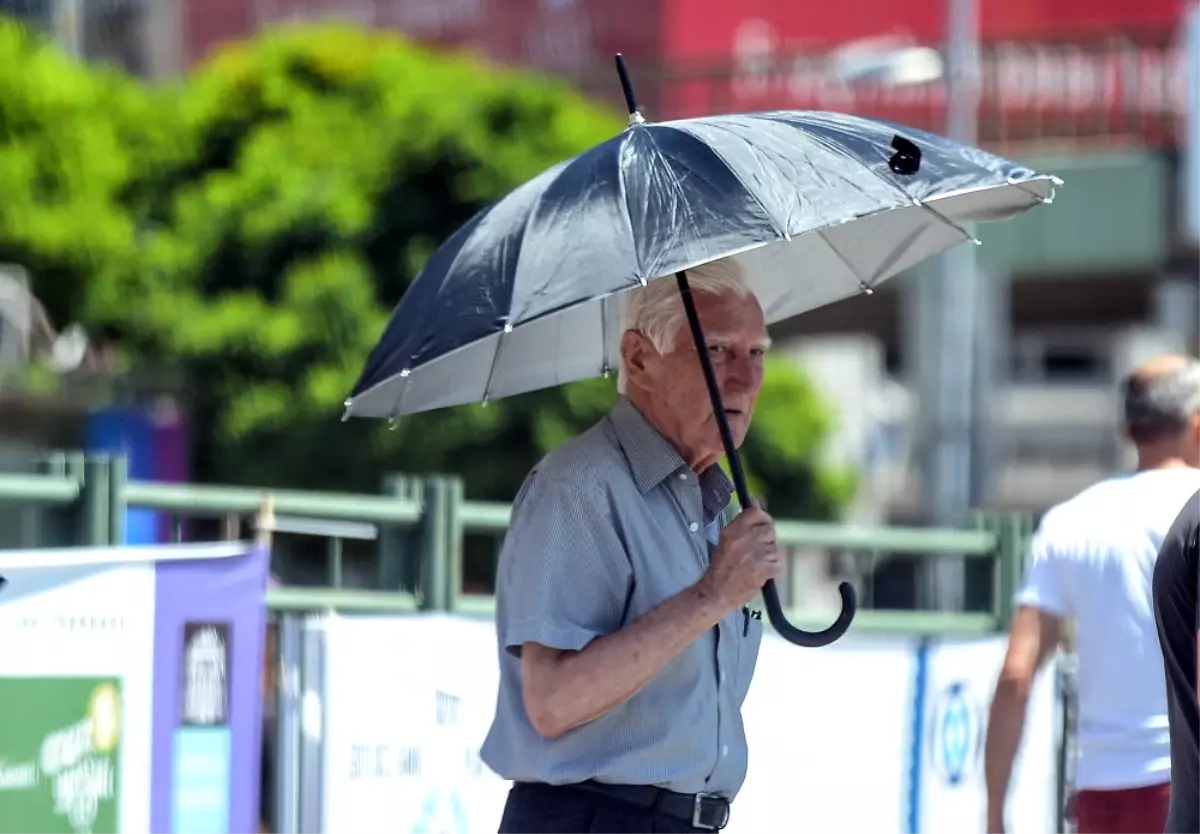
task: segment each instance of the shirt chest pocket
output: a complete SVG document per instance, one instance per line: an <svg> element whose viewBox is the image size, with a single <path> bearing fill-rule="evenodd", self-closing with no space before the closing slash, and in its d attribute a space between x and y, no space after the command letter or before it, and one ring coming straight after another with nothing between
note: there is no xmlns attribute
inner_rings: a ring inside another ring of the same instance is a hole
<svg viewBox="0 0 1200 834"><path fill-rule="evenodd" d="M735 697L739 706L743 703L748 691L755 670L763 633L763 623L761 619L751 616L744 623L745 633L739 635L740 641L737 662L737 669L735 683Z"/></svg>

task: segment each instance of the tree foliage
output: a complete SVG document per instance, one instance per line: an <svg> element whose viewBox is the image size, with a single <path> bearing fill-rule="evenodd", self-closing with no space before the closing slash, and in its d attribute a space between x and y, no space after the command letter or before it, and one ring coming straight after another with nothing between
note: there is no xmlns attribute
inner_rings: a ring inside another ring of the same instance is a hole
<svg viewBox="0 0 1200 834"><path fill-rule="evenodd" d="M509 499L535 458L598 419L616 399L611 380L592 380L483 406L463 407L406 419L394 428L366 421L339 422L342 402L393 307L430 253L475 211L530 177L622 129L622 120L543 77L485 67L464 56L426 51L391 35L338 26L281 29L227 49L178 85L148 89L107 70L85 69L9 25L0 27L0 255L26 265L54 317L113 329L135 364L181 369L195 438L193 472L203 480L374 491L384 471L462 473L472 496ZM816 393L791 363L773 360L746 452L748 468L776 514L828 518L849 494L850 480L819 463L830 417Z"/></svg>
<svg viewBox="0 0 1200 834"><path fill-rule="evenodd" d="M112 272L132 263L136 253L132 219L123 202L125 188L131 182L135 167L149 158L142 137L152 137L156 120L148 115L152 106L138 85L114 72L81 67L10 19L0 16L0 261L20 264L37 277L38 296L57 314L75 318L89 282L102 283ZM130 133L127 127L143 120L146 127Z"/></svg>

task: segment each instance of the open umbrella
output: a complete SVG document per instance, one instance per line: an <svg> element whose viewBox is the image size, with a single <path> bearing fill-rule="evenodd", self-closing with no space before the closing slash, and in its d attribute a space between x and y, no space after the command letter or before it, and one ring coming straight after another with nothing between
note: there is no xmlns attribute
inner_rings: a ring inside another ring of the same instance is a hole
<svg viewBox="0 0 1200 834"><path fill-rule="evenodd" d="M974 240L961 223L1005 219L1051 199L1057 179L943 137L893 124L836 113L785 111L715 116L651 124L640 114L622 57L617 55L618 70L631 116L626 131L542 173L475 215L434 253L399 303L345 405L345 416L390 418L443 407L500 398L608 373L619 363L621 293L672 274L679 286L742 508L751 498L727 422L687 280L687 270L717 259L736 256L770 324L861 292L954 245ZM845 633L856 610L853 586L841 583L842 611L832 627L814 634L788 624L773 582L762 590L770 622L783 637L801 646L825 646Z"/></svg>

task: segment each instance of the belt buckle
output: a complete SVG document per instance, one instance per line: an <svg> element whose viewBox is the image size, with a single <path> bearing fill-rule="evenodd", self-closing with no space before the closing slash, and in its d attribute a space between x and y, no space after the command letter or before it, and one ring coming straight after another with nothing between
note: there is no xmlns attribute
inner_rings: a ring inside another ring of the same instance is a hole
<svg viewBox="0 0 1200 834"><path fill-rule="evenodd" d="M692 818L691 823L693 827L707 830L716 831L723 829L727 825L729 818L729 802L719 794L705 793L697 793L694 798ZM721 816L719 821L715 824L705 821L703 817L704 805L704 800L713 800L716 807L721 809Z"/></svg>

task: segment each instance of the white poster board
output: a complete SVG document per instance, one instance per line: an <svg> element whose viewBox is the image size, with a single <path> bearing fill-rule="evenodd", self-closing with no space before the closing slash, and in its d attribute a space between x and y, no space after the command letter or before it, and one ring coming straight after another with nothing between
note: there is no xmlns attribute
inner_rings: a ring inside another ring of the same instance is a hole
<svg viewBox="0 0 1200 834"><path fill-rule="evenodd" d="M728 834L774 830L785 819L789 830L959 833L984 830L982 747L987 707L1005 647L1004 637L922 642L913 637L846 637L826 649L798 649L768 631L764 636L754 679L743 712L749 747L748 778L733 807ZM321 831L424 833L496 831L510 786L482 764L477 753L493 719L499 678L493 623L439 614L404 617L338 617L321 620L325 638ZM1009 831L1018 834L1056 830L1056 693L1051 669L1035 685L1009 806Z"/></svg>
<svg viewBox="0 0 1200 834"><path fill-rule="evenodd" d="M917 789L911 811L916 830L924 834L960 834L965 831L985 831L986 821L986 794L983 765L983 750L990 704L1007 645L1006 636L939 640L930 644L923 658L918 658L924 693L919 707L920 745L915 763ZM1041 834L1057 830L1057 726L1058 702L1054 668L1049 665L1036 678L1030 697L1022 743L1014 765L1007 805L1007 831L1011 834Z"/></svg>
<svg viewBox="0 0 1200 834"><path fill-rule="evenodd" d="M830 647L819 649L798 648L769 631L765 632L754 678L743 712L749 750L749 765L745 784L734 804L727 833L742 834L780 830L903 832L908 802L907 766L912 736L912 707L915 697L915 639L900 637L860 638L848 635Z"/></svg>
<svg viewBox="0 0 1200 834"><path fill-rule="evenodd" d="M325 668L322 830L326 832L441 834L496 831L510 786L481 763L478 752L492 719L499 680L494 626L490 622L430 615L405 617L338 617L325 620Z"/></svg>
<svg viewBox="0 0 1200 834"><path fill-rule="evenodd" d="M0 784L0 818L0 831L18 819L24 831L35 825L64 825L63 830L149 831L151 807L152 676L155 626L155 575L153 563L33 567L38 551L0 553L0 573L6 578L0 603L0 688L7 709L16 711L23 728L46 739L41 743L43 780L51 780L52 787L43 791L44 813L37 814L14 782L7 778ZM84 734L93 744L64 744L76 726L111 724L111 732ZM7 746L20 740L8 730L0 746L0 773L17 764ZM66 728L61 714L73 709L84 724ZM97 714L97 695L111 691L110 705ZM48 757L68 767L48 766L47 749L70 751ZM18 696L13 690L38 685L37 695ZM114 758L119 762L116 774L100 771ZM21 703L31 696L43 699L38 704ZM41 787L35 782L29 786L31 795ZM112 740L97 745L101 736Z"/></svg>

